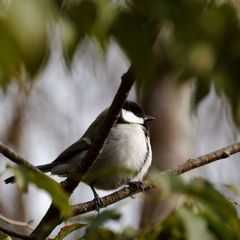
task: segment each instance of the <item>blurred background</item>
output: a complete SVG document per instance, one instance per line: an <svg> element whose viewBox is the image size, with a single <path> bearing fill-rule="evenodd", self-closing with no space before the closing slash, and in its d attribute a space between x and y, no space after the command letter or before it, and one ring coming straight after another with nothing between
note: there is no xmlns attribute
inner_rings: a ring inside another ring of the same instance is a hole
<svg viewBox="0 0 240 240"><path fill-rule="evenodd" d="M240 51L239 2L221 1L186 0L178 1L109 1L59 1L1 0L0 5L0 141L33 164L38 165L51 162L68 146L79 139L98 114L110 105L121 81L121 77L128 69L132 62L139 77L128 98L139 102L147 115L154 116L156 120L150 123L153 154L152 171L168 169L188 160L208 153L239 141L238 127L240 120L239 75ZM5 167L13 162L0 155L0 206L1 214L11 219L22 221L34 220L31 224L35 227L44 215L51 202L49 195L31 184L28 193L19 192L15 185L5 185L3 180L13 173ZM168 201L161 204L157 201L158 191L153 189L144 195L140 194L134 199L129 198L108 208L118 209L122 214L120 221L108 225L117 231L129 226L136 228L159 218L168 208ZM188 179L199 176L208 179L217 186L221 184L238 185L240 180L239 171L240 163L238 153L228 159L213 163L190 172L182 177ZM94 199L89 187L81 183L72 196L71 203L76 204ZM22 233L31 233L29 229L6 224L0 220L1 225ZM238 201L237 197L219 187L219 189L233 200ZM75 231L66 239L77 239L81 234ZM55 236L62 225L56 228L51 236ZM99 191L101 197L110 193ZM62 180L54 176L57 181Z"/></svg>

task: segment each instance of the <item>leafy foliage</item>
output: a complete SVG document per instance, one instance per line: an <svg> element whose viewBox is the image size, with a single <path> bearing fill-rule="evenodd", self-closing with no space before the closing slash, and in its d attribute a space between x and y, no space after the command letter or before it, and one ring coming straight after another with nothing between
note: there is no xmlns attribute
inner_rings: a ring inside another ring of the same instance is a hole
<svg viewBox="0 0 240 240"><path fill-rule="evenodd" d="M23 191L27 191L28 186L29 182L34 184L39 188L44 190L48 192L52 198L53 202L54 205L59 208L63 217L66 218L71 216L71 209L68 203L68 198L67 194L66 194L58 183L46 175L42 173L36 173L19 166L12 167L8 166L14 171L15 179L16 183L19 189Z"/></svg>
<svg viewBox="0 0 240 240"><path fill-rule="evenodd" d="M66 226L62 227L60 231L56 237L52 239L48 239L51 240L61 240L63 239L67 236L72 232L78 229L82 228L86 226L86 224L82 224L77 223L73 224Z"/></svg>
<svg viewBox="0 0 240 240"><path fill-rule="evenodd" d="M101 240L108 239L115 239L116 235L114 232L109 229L102 227L102 225L106 222L110 220L114 220L115 221L119 220L120 216L120 214L115 211L107 210L104 211L95 217L92 217L88 220L90 220L90 224L89 225L86 229L85 235L81 238L85 240L103 239Z"/></svg>
<svg viewBox="0 0 240 240"><path fill-rule="evenodd" d="M219 239L223 240L228 239L239 239L240 223L236 210L233 205L208 182L202 179L195 179L186 184L178 177L169 176L164 179L159 179L159 185L161 189L164 185L165 194L170 196L177 195L184 199L178 208L175 207L172 213L162 221L158 222L139 238L141 239L215 239ZM148 229L149 226L145 228Z"/></svg>
<svg viewBox="0 0 240 240"><path fill-rule="evenodd" d="M114 221L116 222L120 220L121 216L119 213L114 210L106 210L102 212L101 212L97 215L98 216L94 215L88 217L84 217L83 220L89 222L89 224L85 231L85 234L79 239L88 240L92 240L96 239L105 240L111 239L112 240L129 240L134 239L138 236L138 231L128 227L124 229L121 233L117 232L114 231L109 228L107 228L104 224L110 221Z"/></svg>
<svg viewBox="0 0 240 240"><path fill-rule="evenodd" d="M9 5L2 10L0 21L0 48L1 52L0 61L0 85L5 88L14 77L24 80L28 76L33 76L45 65L49 51L49 39L51 35L50 27L54 21L60 26L60 36L67 61L71 60L76 50L77 45L86 37L96 39L103 50L107 49L109 41L114 38L121 47L128 57L138 78L138 86L146 86L158 71L167 71L180 85L195 76L196 82L196 88L194 100L196 106L209 92L213 83L218 96L225 93L229 99L232 107L235 122L240 125L240 98L238 92L240 86L238 69L240 61L240 41L239 20L237 16L237 11L230 2L220 4L215 0L208 1L204 0L130 0L121 5L107 0L100 1L96 0L71 1L51 0L38 1L22 0L12 0ZM170 33L161 46L151 47L157 36L161 36L166 29Z"/></svg>
<svg viewBox="0 0 240 240"><path fill-rule="evenodd" d="M240 125L240 97L239 92L240 38L238 11L228 0L221 4L214 0L130 0L121 5L105 0L64 1L60 0L12 0L8 3L0 2L0 87L5 88L14 78L22 81L32 79L46 64L49 53L51 27L58 23L61 32L59 41L62 41L63 49L67 61L71 60L78 46L84 38L94 39L103 50L107 49L109 42L114 38L129 59L138 78L138 87L144 87L157 76L158 71L166 71L178 84L182 84L191 79L195 78L195 89L194 102L195 106L208 94L212 85L219 96L226 94L230 101L235 122ZM84 239L131 239L135 238L144 239L239 239L240 226L235 209L210 183L198 178L186 184L179 178L167 177L159 180L159 187L170 197L180 197L184 199L183 203L171 213L168 217L152 226L147 226L142 232L128 228L121 234L101 226L110 219L118 221L121 215L111 211L104 211L91 221L85 232ZM28 182L32 182L38 187L44 189L52 196L54 204L61 209L64 216L69 216L68 198L57 183L43 174L38 174L27 171L23 168L15 167L14 171L18 187L22 190L27 190ZM152 45L157 37L161 38L164 32L168 32L167 37L152 49ZM60 233L59 238L63 238L72 231L82 226L76 225L64 232Z"/></svg>
<svg viewBox="0 0 240 240"><path fill-rule="evenodd" d="M80 220L88 223L84 234L80 239L89 240L87 239L118 240L138 239L143 240L150 239L154 240L159 239L190 240L194 239L219 240L224 240L239 239L240 224L235 207L221 194L217 191L211 183L200 178L198 178L186 183L179 177L167 176L157 178L157 185L160 191L159 199L170 200L172 207L172 211L168 215L154 223L146 224L140 229L134 229L127 227L120 232L116 232L105 226L108 221L120 221L121 215L114 210L105 210L96 215L96 214L86 217L81 217Z"/></svg>
<svg viewBox="0 0 240 240"><path fill-rule="evenodd" d="M48 54L47 41L48 36L47 25L50 19L50 14L52 14L53 7L49 1L25 0L11 0L5 11L1 13L2 15L0 19L0 50L1 54L0 59L0 83L2 86L6 86L14 76L20 78L24 75L26 75L25 71L27 70L29 74L34 75L41 66ZM8 4L7 0L4 4ZM45 10L49 8L49 12Z"/></svg>
<svg viewBox="0 0 240 240"><path fill-rule="evenodd" d="M0 231L0 239L3 240L11 240L11 238L6 234Z"/></svg>

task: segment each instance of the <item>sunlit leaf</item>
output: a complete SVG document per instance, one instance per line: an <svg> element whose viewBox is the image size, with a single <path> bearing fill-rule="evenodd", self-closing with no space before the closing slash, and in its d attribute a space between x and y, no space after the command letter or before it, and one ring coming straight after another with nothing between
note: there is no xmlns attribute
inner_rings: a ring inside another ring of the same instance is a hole
<svg viewBox="0 0 240 240"><path fill-rule="evenodd" d="M226 184L222 185L227 189L229 190L236 195L240 195L240 186L238 185L234 185L230 184L232 185Z"/></svg>
<svg viewBox="0 0 240 240"><path fill-rule="evenodd" d="M48 48L49 30L49 23L50 17L49 12L54 17L53 5L52 5L51 1L23 0L9 0L8 6L2 14L0 11L0 48L1 52L0 63L0 84L3 86L9 83L12 78L16 77L19 79L35 75L37 71L39 71L46 61L49 52Z"/></svg>
<svg viewBox="0 0 240 240"><path fill-rule="evenodd" d="M174 211L162 221L153 226L150 227L150 232L147 232L145 236L149 239L156 239L158 235L159 239L199 239L211 239L230 240L239 239L237 237L240 230L240 222L238 218L237 212L233 205L220 193L209 182L199 178L192 180L188 183L184 183L182 179L178 177L168 176L164 176L164 178L160 178L158 182L162 194L164 194L167 190L169 198L175 196L175 195L180 196L185 200L177 209L174 205ZM193 238L194 234L197 235ZM144 237L139 239L145 239Z"/></svg>
<svg viewBox="0 0 240 240"><path fill-rule="evenodd" d="M178 212L178 214L182 221L185 229L186 235L186 240L193 240L191 239L199 240L203 240L201 239L208 240L215 240L215 237L211 233L208 228L207 224L204 218L203 219L200 215L194 214L189 210L185 207L182 207Z"/></svg>
<svg viewBox="0 0 240 240"><path fill-rule="evenodd" d="M73 224L62 227L60 231L56 237L52 239L48 239L51 240L61 240L63 239L72 232L76 230L84 227L88 225L86 224L75 223Z"/></svg>
<svg viewBox="0 0 240 240"><path fill-rule="evenodd" d="M0 239L3 240L10 240L13 238L9 238L11 237L6 234L0 231Z"/></svg>
<svg viewBox="0 0 240 240"><path fill-rule="evenodd" d="M110 230L102 227L102 225L106 222L110 220L118 221L120 219L121 215L115 211L111 210L106 210L97 215L95 219L92 219L89 225L86 229L86 232L83 238L83 239L87 240L102 239L117 239L114 237L117 237L119 235Z"/></svg>

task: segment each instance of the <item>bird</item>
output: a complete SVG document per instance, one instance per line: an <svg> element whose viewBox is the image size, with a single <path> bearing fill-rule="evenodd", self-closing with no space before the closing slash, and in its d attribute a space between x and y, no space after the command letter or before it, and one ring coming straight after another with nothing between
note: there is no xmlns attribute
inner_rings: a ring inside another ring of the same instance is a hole
<svg viewBox="0 0 240 240"><path fill-rule="evenodd" d="M95 189L104 190L114 190L125 185L134 185L139 188L143 188L143 178L147 173L152 161L152 152L150 142L150 132L147 122L155 119L154 117L145 115L145 114L141 107L135 102L126 99L119 116L114 126L111 131L107 141L103 149L98 158L87 174L83 179L83 182L90 186L92 190L97 209L104 203L97 193ZM66 177L77 167L78 163L82 160L92 143L97 133L98 129L106 116L108 112L109 108L107 108L95 119L80 139L71 145L65 150L52 162L47 164L35 166L40 170L45 173L49 172L54 175L62 177ZM14 175L4 180L6 184L14 183Z"/></svg>

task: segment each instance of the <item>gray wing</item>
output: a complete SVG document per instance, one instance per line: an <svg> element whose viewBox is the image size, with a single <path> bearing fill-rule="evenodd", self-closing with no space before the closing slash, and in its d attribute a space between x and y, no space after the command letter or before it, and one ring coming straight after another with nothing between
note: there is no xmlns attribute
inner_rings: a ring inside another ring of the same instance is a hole
<svg viewBox="0 0 240 240"><path fill-rule="evenodd" d="M43 165L37 166L41 171L45 172L52 171L53 168L57 166L60 167L60 165L64 165L68 163L68 161L70 161L77 155L84 151L88 150L91 144L91 140L94 139L95 136L97 132L99 126L105 117L108 110L109 109L105 109L89 127L81 139L80 139L65 150L51 163ZM55 168L56 173L60 172L59 168L56 170Z"/></svg>
<svg viewBox="0 0 240 240"><path fill-rule="evenodd" d="M52 162L51 163L37 166L36 167L40 170L44 172L48 172L50 171L56 166L67 163L71 158L80 153L83 151L88 150L90 146L84 139L79 139L79 140L71 145L65 150Z"/></svg>
<svg viewBox="0 0 240 240"><path fill-rule="evenodd" d="M79 139L79 140L71 145L58 156L52 163L65 163L70 159L76 155L82 152L83 151L88 150L90 146L89 142L88 144L84 139Z"/></svg>
<svg viewBox="0 0 240 240"><path fill-rule="evenodd" d="M74 156L80 153L85 150L88 150L90 146L84 139L81 139L71 145L58 156L52 163L36 166L38 169L44 172L48 172L50 171L56 166L60 164L64 164ZM14 177L15 176L13 176L4 180L6 184L15 182Z"/></svg>

